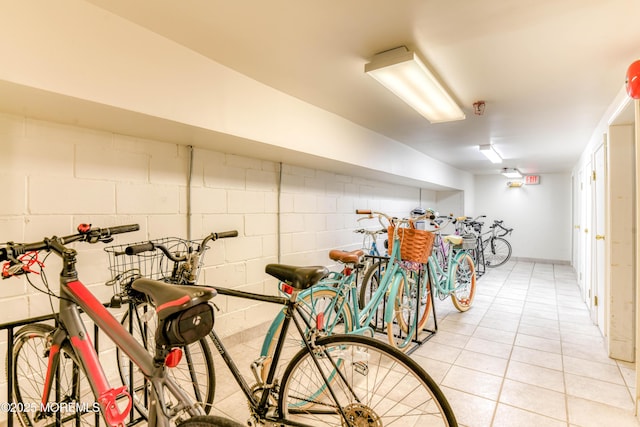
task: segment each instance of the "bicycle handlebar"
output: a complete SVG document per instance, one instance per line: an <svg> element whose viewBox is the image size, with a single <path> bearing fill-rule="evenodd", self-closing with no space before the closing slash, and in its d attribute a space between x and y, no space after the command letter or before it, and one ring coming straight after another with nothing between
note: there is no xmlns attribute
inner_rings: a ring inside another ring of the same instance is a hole
<svg viewBox="0 0 640 427"><path fill-rule="evenodd" d="M138 254L143 252L152 251L155 249L155 245L151 242L146 242L148 243L143 243L129 246L125 248L125 254L130 256Z"/></svg>
<svg viewBox="0 0 640 427"><path fill-rule="evenodd" d="M375 214L379 217L384 217L391 223L399 221L418 221L424 219L434 220L436 217L434 213L429 211L425 214L408 219L400 219L396 217L392 217L382 212L380 212L369 210L356 209L355 214L368 215L371 219Z"/></svg>
<svg viewBox="0 0 640 427"><path fill-rule="evenodd" d="M387 233L387 229L370 230L362 228L361 229L357 229L353 231L356 233L371 235L383 234Z"/></svg>
<svg viewBox="0 0 640 427"><path fill-rule="evenodd" d="M186 261L188 257L187 253L179 258L173 254L163 245L154 243L150 241L144 243L128 246L125 249L125 255L135 255L144 252L149 252L159 248L171 261L176 262ZM213 241L224 238L238 237L238 230L230 230L232 231L216 232L212 233L203 239L198 250L199 253L208 241Z"/></svg>
<svg viewBox="0 0 640 427"><path fill-rule="evenodd" d="M79 233L62 237L57 237L45 238L41 241L30 243L21 243L7 242L3 248L0 248L0 262L11 261L16 261L17 257L27 252L46 250L52 250L60 255L64 250L66 245L78 241L84 241L93 244L99 242L108 243L113 240L113 235L136 231L140 228L138 224L133 224L103 228L92 228L90 224L80 224L77 229Z"/></svg>
<svg viewBox="0 0 640 427"><path fill-rule="evenodd" d="M503 237L509 234L513 231L513 228L507 228L502 225L503 221L495 221L493 225L490 228L494 229L499 227L500 228L504 231L500 234L498 234L498 237Z"/></svg>

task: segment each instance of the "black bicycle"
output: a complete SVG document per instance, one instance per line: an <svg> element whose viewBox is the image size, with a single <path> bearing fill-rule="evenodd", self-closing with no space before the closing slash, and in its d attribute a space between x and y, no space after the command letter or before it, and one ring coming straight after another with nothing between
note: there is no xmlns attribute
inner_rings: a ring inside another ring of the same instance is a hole
<svg viewBox="0 0 640 427"><path fill-rule="evenodd" d="M484 259L484 265L491 268L497 267L503 265L510 259L512 252L512 248L510 243L504 237L511 234L514 228L505 228L502 220L495 220L491 226L489 231L481 235L482 239L482 251Z"/></svg>
<svg viewBox="0 0 640 427"><path fill-rule="evenodd" d="M315 266L303 267L269 263L265 268L266 273L278 279L285 296L271 296L218 287L214 287L218 294L283 306L284 319L273 355L257 358L251 366L256 384L249 385L214 329L206 340L199 341L199 345L210 350L209 339L220 355L248 401L251 417L249 425L268 423L297 426L383 426L395 423L414 426L430 425L441 426L458 426L453 411L437 384L415 361L389 345L369 337L354 334L330 335L325 331L325 312L313 310L314 306L300 301L297 293L311 288L329 273L325 267ZM147 301L148 318L136 308L136 333L142 341L154 335L153 304ZM157 243L147 246L147 251L173 252ZM295 347L289 345L292 334L297 334L300 345ZM139 246L127 250L131 253L142 253ZM139 398L133 401L144 405L142 389ZM139 284L150 279L138 278L135 283ZM195 258L198 251L192 250L190 258ZM200 387L196 386L193 392L200 393ZM229 237L235 232L226 232L225 236Z"/></svg>

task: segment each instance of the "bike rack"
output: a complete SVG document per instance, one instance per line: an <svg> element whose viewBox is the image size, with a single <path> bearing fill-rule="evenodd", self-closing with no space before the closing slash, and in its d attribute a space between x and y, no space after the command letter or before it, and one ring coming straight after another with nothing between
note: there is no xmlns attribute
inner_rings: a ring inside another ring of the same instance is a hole
<svg viewBox="0 0 640 427"><path fill-rule="evenodd" d="M14 369L12 357L14 346L13 339L14 333L16 328L30 324L37 323L54 321L57 327L57 320L58 313L30 318L8 323L0 324L0 330L6 330L7 347L6 358L7 368L6 372L7 378L7 402L13 402L13 381ZM142 416L135 417L136 413L132 406L128 416L129 420L125 426L133 426L146 421ZM100 331L98 327L94 324L94 347L99 354L99 339ZM7 411L7 427L12 427L19 424L14 422L15 412L11 411ZM101 412L95 412L95 426L98 427L105 424L102 421ZM133 384L129 384L128 389L133 390ZM59 425L61 421L59 418L55 421ZM109 308L111 304L104 304L105 307ZM129 381L133 381L132 376ZM55 388L58 389L57 383Z"/></svg>
<svg viewBox="0 0 640 427"><path fill-rule="evenodd" d="M438 328L434 297L431 286L431 281L428 281L429 291L429 297L431 300L431 307L433 319L433 329L423 328L420 330L416 330L412 342L415 344L405 352L409 355L412 353L423 344L432 338L437 332ZM378 312L374 318L376 324L375 333L386 333L386 325L383 319L378 319ZM381 261L378 272L381 277L382 273L382 268L384 262L385 267L390 257L367 255L365 257ZM421 280L423 274L428 274L428 264L421 264L424 266L419 273L418 280ZM420 296L416 294L416 307L418 307L420 303ZM386 308L387 301L385 298L383 301L382 314ZM417 325L418 316L416 314L415 321ZM422 335L425 331L428 335Z"/></svg>

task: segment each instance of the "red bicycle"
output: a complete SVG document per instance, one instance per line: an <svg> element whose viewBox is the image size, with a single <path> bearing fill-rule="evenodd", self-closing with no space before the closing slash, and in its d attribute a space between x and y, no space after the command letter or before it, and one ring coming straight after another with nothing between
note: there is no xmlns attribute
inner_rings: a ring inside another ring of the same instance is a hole
<svg viewBox="0 0 640 427"><path fill-rule="evenodd" d="M0 262L4 262L2 270L3 279L23 274L34 287L28 273L38 273L46 287L40 290L59 300L59 309L55 327L47 324L26 325L14 334L14 349L8 364L13 367L13 398L9 397L22 426L97 425L100 417L109 426L123 426L131 411L132 399L126 386L111 385L81 318L81 310L125 353L145 379L150 392L148 425L162 427L177 425L185 427L238 426L235 422L219 417L205 415L201 405L193 401L176 380L167 372L180 361L183 346L201 339L211 331L213 326L213 311L208 302L216 293L212 288L193 286L179 286L142 278L133 282L132 288L148 297L154 304L159 323L156 332L156 343L152 353L141 345L100 302L80 280L76 269L77 251L67 246L74 242L107 243L112 241L114 235L139 230L139 225L126 225L107 228L95 228L88 225L80 225L76 234L63 237L52 237L31 243L18 243L10 242L0 246ZM41 252L54 253L62 259L59 296L49 290L43 270L44 264L37 255Z"/></svg>

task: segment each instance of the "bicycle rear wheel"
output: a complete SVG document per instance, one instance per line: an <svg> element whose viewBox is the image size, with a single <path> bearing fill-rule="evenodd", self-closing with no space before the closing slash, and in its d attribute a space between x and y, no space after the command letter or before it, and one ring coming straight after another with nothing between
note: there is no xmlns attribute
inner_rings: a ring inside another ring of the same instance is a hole
<svg viewBox="0 0 640 427"><path fill-rule="evenodd" d="M190 418L179 424L178 427L242 427L245 425L223 417L207 415L208 416L198 416Z"/></svg>
<svg viewBox="0 0 640 427"><path fill-rule="evenodd" d="M19 329L14 335L14 347L12 356L13 368L13 383L14 401L17 409L22 406L25 410L19 412L18 417L20 424L25 427L60 426L91 426L95 425L97 407L90 386L71 349L64 346L59 349L60 354L59 363L57 367L58 381L54 380L48 402L49 410L40 411L51 346L48 338L56 328L45 324L32 324Z"/></svg>
<svg viewBox="0 0 640 427"><path fill-rule="evenodd" d="M200 402L205 412L209 414L215 393L215 383L214 364L210 348L205 338L182 348L183 356L177 367L167 368L168 373L194 402ZM155 350L155 334L157 327L157 319L154 308L145 303L140 303L122 316L121 324L152 354ZM148 383L136 367L122 350L116 347L116 353L119 374L123 384L129 386L134 405L140 414L146 418L148 416L149 396ZM167 405L171 406L176 403L171 401L171 397L167 392ZM129 313L133 314L129 318Z"/></svg>
<svg viewBox="0 0 640 427"><path fill-rule="evenodd" d="M505 239L497 236L496 238L490 239L483 252L486 266L492 268L500 266L506 263L511 258L512 248L509 242Z"/></svg>
<svg viewBox="0 0 640 427"><path fill-rule="evenodd" d="M474 263L471 257L467 253L457 254L449 279L453 287L453 291L451 297L452 302L457 309L462 312L469 310L472 304L475 294L476 276Z"/></svg>
<svg viewBox="0 0 640 427"><path fill-rule="evenodd" d="M314 353L303 349L295 356L285 371L280 389L279 412L286 419L316 426L378 426L389 425L395 422L404 426L458 426L454 414L444 395L434 380L412 359L387 344L368 337L349 335L335 335L317 340Z"/></svg>

